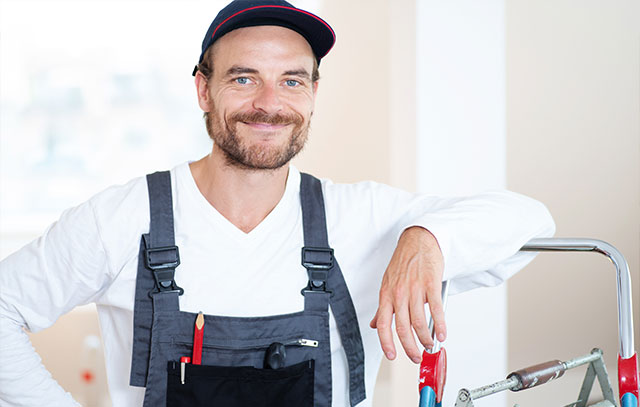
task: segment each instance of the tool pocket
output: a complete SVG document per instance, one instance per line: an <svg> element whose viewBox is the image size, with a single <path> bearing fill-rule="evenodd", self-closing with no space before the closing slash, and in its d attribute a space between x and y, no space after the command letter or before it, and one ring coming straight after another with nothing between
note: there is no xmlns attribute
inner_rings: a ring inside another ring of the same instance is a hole
<svg viewBox="0 0 640 407"><path fill-rule="evenodd" d="M251 367L238 367L216 366L185 364L183 373L179 362L168 362L167 407L209 407L213 406L232 407L287 407L291 406L306 407L313 407L314 401L314 360L308 360L291 366L275 369L262 369ZM184 376L184 384L180 378Z"/></svg>

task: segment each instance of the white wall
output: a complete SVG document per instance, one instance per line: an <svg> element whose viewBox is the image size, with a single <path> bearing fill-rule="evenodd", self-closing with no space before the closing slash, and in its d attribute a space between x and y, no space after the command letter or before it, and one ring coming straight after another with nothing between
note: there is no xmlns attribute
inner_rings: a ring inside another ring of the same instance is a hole
<svg viewBox="0 0 640 407"><path fill-rule="evenodd" d="M477 1L469 0L441 1L417 1L417 182L419 192L462 195L505 186L505 5L503 0ZM448 336L445 346L448 350L449 364L444 403L451 406L460 388L474 388L504 378L506 366L506 288L502 287L477 290L450 298L447 314ZM506 400L504 393L476 402L478 406L502 406Z"/></svg>

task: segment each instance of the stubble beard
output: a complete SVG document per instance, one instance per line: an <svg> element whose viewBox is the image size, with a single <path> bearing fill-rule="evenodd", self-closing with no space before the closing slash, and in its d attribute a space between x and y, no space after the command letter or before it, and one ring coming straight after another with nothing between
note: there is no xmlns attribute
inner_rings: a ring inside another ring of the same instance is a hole
<svg viewBox="0 0 640 407"><path fill-rule="evenodd" d="M205 115L206 127L210 137L224 154L227 165L242 169L255 170L274 170L282 167L291 161L303 148L307 140L310 126L308 120L306 124L303 116L297 113L283 114L268 114L260 112L236 112L221 120L218 110L213 106L210 112ZM244 143L237 133L237 125L242 122L247 123L261 123L277 125L293 125L288 141L284 146L277 146L266 148L262 146Z"/></svg>

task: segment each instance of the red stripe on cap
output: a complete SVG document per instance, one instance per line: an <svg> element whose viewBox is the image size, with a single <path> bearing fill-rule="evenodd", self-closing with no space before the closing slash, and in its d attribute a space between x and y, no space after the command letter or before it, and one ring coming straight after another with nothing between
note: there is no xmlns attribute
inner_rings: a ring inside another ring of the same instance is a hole
<svg viewBox="0 0 640 407"><path fill-rule="evenodd" d="M211 38L213 38L218 29L228 21L234 17L242 13L256 9L265 8L275 8L286 9L302 13L307 15L315 19L320 22L328 28L332 34L335 44L335 34L332 28L323 20L317 16L304 10L299 9L292 7L272 5L265 5L263 6L256 6L245 9L237 12L232 15L219 24L214 30L212 34ZM332 45L322 57L324 57L333 47L333 43Z"/></svg>

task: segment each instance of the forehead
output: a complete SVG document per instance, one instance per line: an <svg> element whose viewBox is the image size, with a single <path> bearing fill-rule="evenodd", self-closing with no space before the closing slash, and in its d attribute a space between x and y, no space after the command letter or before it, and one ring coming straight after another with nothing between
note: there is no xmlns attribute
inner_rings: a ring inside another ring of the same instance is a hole
<svg viewBox="0 0 640 407"><path fill-rule="evenodd" d="M257 65L278 67L293 64L312 65L315 57L309 44L302 35L290 29L278 26L256 26L240 28L232 31L215 42L212 47L212 55L213 67L221 67L239 64L255 66Z"/></svg>

